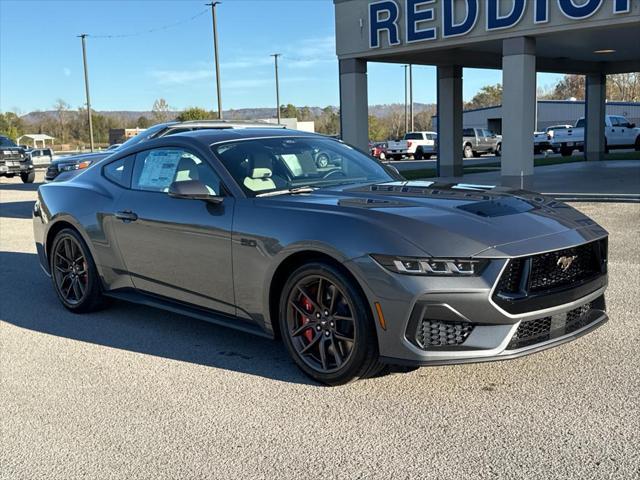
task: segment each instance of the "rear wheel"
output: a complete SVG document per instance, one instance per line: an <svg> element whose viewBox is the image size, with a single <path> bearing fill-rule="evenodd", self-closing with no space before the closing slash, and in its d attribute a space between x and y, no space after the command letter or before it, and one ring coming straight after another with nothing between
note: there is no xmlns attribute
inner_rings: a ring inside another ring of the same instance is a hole
<svg viewBox="0 0 640 480"><path fill-rule="evenodd" d="M497 156L501 156L501 143L498 143L495 150L495 155Z"/></svg>
<svg viewBox="0 0 640 480"><path fill-rule="evenodd" d="M284 287L281 295L279 313L280 328L286 348L295 362L307 375L320 382L331 385L340 385L355 379L370 376L378 372L380 368L378 357L377 343L372 316L365 300L350 278L333 266L323 263L310 263L299 268L291 276Z"/></svg>
<svg viewBox="0 0 640 480"><path fill-rule="evenodd" d="M60 300L66 308L73 312L82 313L97 310L103 306L103 298L99 279L95 265L87 246L78 233L74 230L68 228L60 231L54 239L50 254L50 266L54 287Z"/></svg>
<svg viewBox="0 0 640 480"><path fill-rule="evenodd" d="M22 172L20 175L21 179L23 183L33 183L35 179L35 171L31 170L33 171L27 172Z"/></svg>
<svg viewBox="0 0 640 480"><path fill-rule="evenodd" d="M424 158L424 154L422 149L421 147L417 149L415 153L415 160L423 160Z"/></svg>
<svg viewBox="0 0 640 480"><path fill-rule="evenodd" d="M640 151L640 137L639 135L636 139L634 146L635 151Z"/></svg>
<svg viewBox="0 0 640 480"><path fill-rule="evenodd" d="M568 157L572 155L573 151L573 149L566 147L562 147L561 146L560 151L561 156L566 157Z"/></svg>
<svg viewBox="0 0 640 480"><path fill-rule="evenodd" d="M381 152L379 155L379 159L381 160L385 160L386 158L386 156L384 152Z"/></svg>

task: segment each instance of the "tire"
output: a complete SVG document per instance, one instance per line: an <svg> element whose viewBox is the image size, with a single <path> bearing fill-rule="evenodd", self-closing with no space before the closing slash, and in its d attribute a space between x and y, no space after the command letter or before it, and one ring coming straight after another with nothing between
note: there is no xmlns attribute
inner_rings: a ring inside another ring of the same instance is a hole
<svg viewBox="0 0 640 480"><path fill-rule="evenodd" d="M15 175L15 173L8 173L4 175L6 176L4 177L9 178L13 178Z"/></svg>
<svg viewBox="0 0 640 480"><path fill-rule="evenodd" d="M474 153L470 144L468 144L464 146L463 150L463 154L464 158L472 158L474 155Z"/></svg>
<svg viewBox="0 0 640 480"><path fill-rule="evenodd" d="M416 151L414 156L415 160L423 160L424 156L422 148L418 148Z"/></svg>
<svg viewBox="0 0 640 480"><path fill-rule="evenodd" d="M35 171L31 170L33 171L28 172L24 172L20 173L20 176L23 183L33 183L35 179Z"/></svg>
<svg viewBox="0 0 640 480"><path fill-rule="evenodd" d="M634 148L635 151L640 151L640 136L638 136L635 141Z"/></svg>
<svg viewBox="0 0 640 480"><path fill-rule="evenodd" d="M94 261L86 244L79 234L74 229L66 228L57 233L54 239L49 257L51 276L55 291L64 307L75 313L85 313L101 309L105 303L99 278ZM71 263L69 259L75 260Z"/></svg>
<svg viewBox="0 0 640 480"><path fill-rule="evenodd" d="M498 143L496 147L495 153L495 157L496 156L500 157L501 155L501 143Z"/></svg>
<svg viewBox="0 0 640 480"><path fill-rule="evenodd" d="M569 157L572 155L573 149L567 148L569 147L562 147L561 146L560 151L561 156L565 157Z"/></svg>
<svg viewBox="0 0 640 480"><path fill-rule="evenodd" d="M379 155L379 160L384 161L386 158L386 156L384 152L381 152Z"/></svg>
<svg viewBox="0 0 640 480"><path fill-rule="evenodd" d="M329 164L329 156L326 154L322 153L316 156L316 163L319 168L326 168Z"/></svg>
<svg viewBox="0 0 640 480"><path fill-rule="evenodd" d="M381 367L378 356L377 339L371 310L362 294L350 278L337 268L326 263L314 262L302 266L293 272L282 290L279 307L279 326L286 349L298 367L307 375L317 381L329 385L341 385L359 378L364 378L379 372Z"/></svg>

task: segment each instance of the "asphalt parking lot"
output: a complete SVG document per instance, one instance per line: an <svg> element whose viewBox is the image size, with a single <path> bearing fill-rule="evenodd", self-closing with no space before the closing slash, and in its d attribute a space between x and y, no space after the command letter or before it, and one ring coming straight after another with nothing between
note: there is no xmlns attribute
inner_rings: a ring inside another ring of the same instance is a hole
<svg viewBox="0 0 640 480"><path fill-rule="evenodd" d="M610 284L607 299L611 321L592 334L555 349L509 362L429 368L330 388L311 383L292 365L281 344L147 307L115 302L110 309L83 317L66 312L58 302L48 279L39 268L33 243L30 214L37 186L2 178L0 182L0 478L10 479L137 478L499 478L637 478L640 474L640 243L640 204L575 204L610 231Z"/></svg>

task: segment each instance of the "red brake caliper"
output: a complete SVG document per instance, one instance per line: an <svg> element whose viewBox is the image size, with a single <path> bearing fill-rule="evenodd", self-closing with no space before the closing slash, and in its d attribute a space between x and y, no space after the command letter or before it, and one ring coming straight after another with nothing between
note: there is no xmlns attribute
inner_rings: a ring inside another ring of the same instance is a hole
<svg viewBox="0 0 640 480"><path fill-rule="evenodd" d="M313 311L313 306L307 298L303 296L302 301L303 308L310 313ZM310 342L312 341L313 337L313 333L312 329L307 329L304 333L305 338ZM301 320L302 324L306 324L310 321L308 317L302 317Z"/></svg>

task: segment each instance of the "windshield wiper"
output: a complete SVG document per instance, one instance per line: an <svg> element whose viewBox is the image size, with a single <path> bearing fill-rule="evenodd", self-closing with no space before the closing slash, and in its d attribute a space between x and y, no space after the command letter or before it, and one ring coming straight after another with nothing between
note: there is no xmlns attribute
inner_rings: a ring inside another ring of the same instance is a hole
<svg viewBox="0 0 640 480"><path fill-rule="evenodd" d="M307 186L303 186L305 187L300 187L288 189L280 190L273 191L260 194L257 194L256 197L265 197L281 195L288 194L297 194L310 193L314 191L314 188Z"/></svg>

